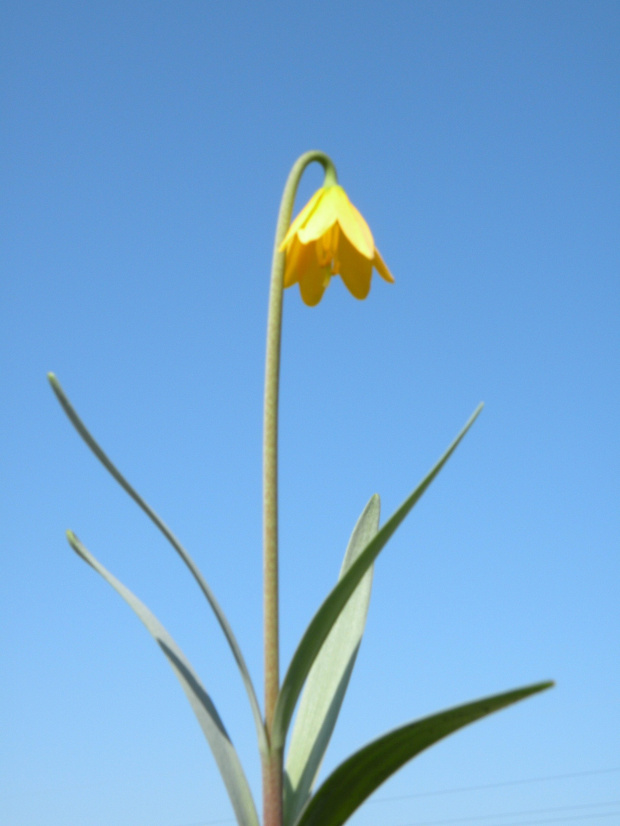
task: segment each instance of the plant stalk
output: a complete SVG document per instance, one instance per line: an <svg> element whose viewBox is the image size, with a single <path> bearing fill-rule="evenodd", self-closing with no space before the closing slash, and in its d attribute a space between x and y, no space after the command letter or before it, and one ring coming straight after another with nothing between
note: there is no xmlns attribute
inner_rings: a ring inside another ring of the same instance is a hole
<svg viewBox="0 0 620 826"><path fill-rule="evenodd" d="M269 301L265 377L263 453L263 572L265 703L265 721L267 736L270 742L275 707L279 690L278 501L277 461L278 457L278 405L285 254L278 249L290 225L294 202L300 179L306 167L314 161L321 163L330 182L336 180L336 172L331 158L319 151L311 151L302 155L291 168L283 193L277 223L272 264ZM282 774L283 756L281 750L273 750L269 745L269 753L263 755L263 790L264 826L282 826L282 799L283 793Z"/></svg>

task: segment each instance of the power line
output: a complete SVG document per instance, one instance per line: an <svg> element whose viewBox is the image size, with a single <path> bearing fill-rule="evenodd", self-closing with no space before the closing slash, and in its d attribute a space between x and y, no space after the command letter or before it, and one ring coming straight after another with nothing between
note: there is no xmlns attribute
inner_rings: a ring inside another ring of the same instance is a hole
<svg viewBox="0 0 620 826"><path fill-rule="evenodd" d="M607 813L595 813L568 817L564 816L557 818L539 820L517 821L509 825L511 826L542 826L545 824L573 822L578 821L588 820L592 818L599 818L620 815L620 810Z"/></svg>
<svg viewBox="0 0 620 826"><path fill-rule="evenodd" d="M563 812L575 812L579 810L590 809L612 806L620 806L620 800L597 803L577 804L538 809L533 809L499 813L428 821L417 821L412 823L402 824L402 826L447 826L451 824L474 822L503 818L507 818ZM576 820L585 817L605 817L620 814L620 810L612 812L590 812L589 814L569 817L568 820ZM540 821L528 821L538 823L557 822L557 818ZM510 826L519 826L514 823Z"/></svg>
<svg viewBox="0 0 620 826"><path fill-rule="evenodd" d="M379 803L407 799L451 794L497 788L539 782L546 782L555 780L614 773L620 772L620 768L615 768L577 772L507 781L495 783L463 787L459 787L387 797L383 797L369 800L368 803Z"/></svg>
<svg viewBox="0 0 620 826"><path fill-rule="evenodd" d="M620 767L613 768L575 772L505 781L495 783L452 788L387 797L373 798L366 801L366 805L416 798L454 794L542 782L608 774L620 772ZM405 824L402 826L443 826L447 824L496 818L534 814L557 811L570 811L590 806L594 808L602 806L619 805L620 801L613 801L597 804L579 804L574 806L556 807L551 809L533 810L493 815L479 815L478 817ZM234 817L221 819L181 824L177 826L221 826L225 824L234 823ZM620 812L594 813L586 815L570 816L568 820L581 820L587 817L607 817ZM537 824L558 822L557 818L549 820L539 821L529 821L525 823L514 823L510 826L533 826Z"/></svg>

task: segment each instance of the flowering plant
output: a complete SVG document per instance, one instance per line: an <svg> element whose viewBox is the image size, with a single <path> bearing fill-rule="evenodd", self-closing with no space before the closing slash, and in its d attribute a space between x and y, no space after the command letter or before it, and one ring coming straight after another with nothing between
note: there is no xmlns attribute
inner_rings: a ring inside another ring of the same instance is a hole
<svg viewBox="0 0 620 826"><path fill-rule="evenodd" d="M73 426L102 464L160 530L189 569L216 616L236 662L248 696L256 728L263 778L263 826L340 826L391 775L426 748L460 728L553 685L548 681L479 700L409 723L378 738L349 757L315 790L317 775L338 716L364 630L374 562L390 538L454 452L480 412L481 404L440 459L389 519L379 528L379 497L375 494L365 507L350 537L339 579L310 622L281 681L279 666L277 475L277 432L281 325L283 289L298 283L303 301L310 306L319 303L332 276L339 275L355 298L364 299L369 293L373 267L387 283L395 281L375 246L371 231L338 182L333 162L323 153L314 151L302 155L292 168L284 190L276 230L268 315L264 415L264 511L263 564L265 705L263 714L246 663L229 623L202 574L179 540L118 470L87 430L52 372L47 378ZM243 767L212 700L178 645L150 610L94 557L72 531L66 532L72 549L104 578L132 608L154 638L178 678L210 746L228 792L239 826L260 826L257 810ZM325 182L291 225L292 208L300 178L308 165L317 160L325 170ZM296 706L297 712L285 758L285 746Z"/></svg>

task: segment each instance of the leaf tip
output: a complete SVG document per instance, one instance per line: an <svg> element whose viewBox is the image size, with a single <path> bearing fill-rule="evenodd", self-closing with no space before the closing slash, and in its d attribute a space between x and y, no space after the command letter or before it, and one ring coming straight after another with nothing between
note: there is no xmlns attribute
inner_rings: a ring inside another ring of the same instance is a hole
<svg viewBox="0 0 620 826"><path fill-rule="evenodd" d="M84 551L82 544L76 534L71 530L66 530L66 536L67 540L71 547L80 557L85 558Z"/></svg>
<svg viewBox="0 0 620 826"><path fill-rule="evenodd" d="M50 385L55 394L57 395L62 392L60 384L54 372L47 372L47 378Z"/></svg>
<svg viewBox="0 0 620 826"><path fill-rule="evenodd" d="M70 530L66 530L66 537L73 551L84 561L92 567L94 567L92 563L92 559L88 551L81 542L75 533Z"/></svg>
<svg viewBox="0 0 620 826"><path fill-rule="evenodd" d="M537 694L555 687L556 684L554 680L547 680L533 685L529 687L528 691L528 695L531 696Z"/></svg>
<svg viewBox="0 0 620 826"><path fill-rule="evenodd" d="M480 402L475 409L466 423L464 428L462 432L463 435L467 432L476 420L482 411L484 407L484 402Z"/></svg>

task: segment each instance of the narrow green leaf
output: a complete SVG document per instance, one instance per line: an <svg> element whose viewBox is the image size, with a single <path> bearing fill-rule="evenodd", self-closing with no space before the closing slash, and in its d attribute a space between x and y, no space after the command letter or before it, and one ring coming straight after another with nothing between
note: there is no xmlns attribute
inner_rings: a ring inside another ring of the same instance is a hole
<svg viewBox="0 0 620 826"><path fill-rule="evenodd" d="M299 707L292 731L286 762L284 807L284 826L294 822L309 796L337 720L364 631L372 584L372 565L363 577L332 628L311 668L301 696ZM380 508L379 497L375 495L370 500L360 517L350 538L340 573L340 579L378 531Z"/></svg>
<svg viewBox="0 0 620 826"><path fill-rule="evenodd" d="M308 802L294 826L342 826L351 815L382 783L420 752L459 729L505 707L552 686L553 682L546 682L476 701L409 724L390 732L369 744L342 763L327 779Z"/></svg>
<svg viewBox="0 0 620 826"><path fill-rule="evenodd" d="M237 754L215 707L199 679L181 650L170 635L148 608L128 589L100 564L72 532L66 532L69 542L74 551L109 583L133 610L146 627L160 647L181 684L209 744L225 784L234 809L239 826L260 826L249 786Z"/></svg>
<svg viewBox="0 0 620 826"><path fill-rule="evenodd" d="M455 440L433 468L369 543L327 597L311 621L294 654L282 684L276 705L272 734L272 744L274 748L283 748L292 716L303 685L326 637L361 579L394 533L446 463L481 411L483 405L479 405Z"/></svg>
<svg viewBox="0 0 620 826"><path fill-rule="evenodd" d="M231 627L224 613L209 586L191 557L168 527L135 490L115 466L92 436L69 401L56 377L53 373L48 373L48 379L55 394L69 420L85 443L112 476L152 521L170 543L190 571L210 605L227 640L242 677L250 703L257 732L260 750L263 754L269 750L263 721L255 690L245 661Z"/></svg>

